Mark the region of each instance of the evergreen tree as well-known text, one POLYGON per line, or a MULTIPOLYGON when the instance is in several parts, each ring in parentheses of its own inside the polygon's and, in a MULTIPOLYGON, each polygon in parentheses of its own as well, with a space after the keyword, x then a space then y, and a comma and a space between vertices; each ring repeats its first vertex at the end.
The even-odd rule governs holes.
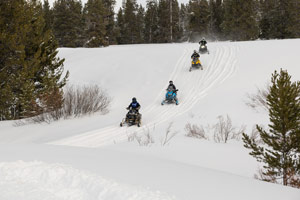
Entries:
POLYGON ((103 0, 103 4, 106 11, 105 10, 105 14, 106 28, 106 37, 108 40, 109 44, 115 44, 116 42, 115 22, 114 16, 115 17, 114 7, 116 3, 116 1, 114 0, 103 0))
POLYGON ((124 19, 123 12, 122 8, 120 8, 117 15, 117 25, 115 31, 116 29, 116 39, 118 44, 125 44, 125 41, 123 37, 125 33, 125 24, 124 19))
POLYGON ((163 42, 164 43, 177 41, 181 36, 181 32, 179 21, 179 8, 178 1, 176 0, 160 0, 158 6, 158 18, 159 38, 159 42, 163 42))
POLYGON ((261 15, 259 24, 261 32, 260 37, 261 38, 263 38, 268 39, 277 37, 279 31, 276 24, 276 14, 277 16, 276 9, 277 1, 271 0, 264 0, 260 1, 260 11, 261 15))
POLYGON ((143 43, 145 42, 144 38, 145 26, 145 12, 144 8, 140 5, 137 12, 136 19, 136 26, 137 30, 136 43, 143 43))
POLYGON ((257 22, 257 18, 256 1, 254 0, 239 0, 241 1, 233 0, 224 0, 224 20, 222 24, 224 35, 227 36, 227 39, 236 40, 246 40, 257 39, 259 31, 257 22))
MULTIPOLYGON (((282 183, 285 185, 291 185, 291 180, 295 180, 295 175, 300 172, 299 154, 300 138, 300 82, 291 82, 291 76, 286 72, 288 71, 281 70, 279 74, 276 71, 272 76, 270 89, 270 93, 267 97, 267 101, 269 108, 269 116, 270 120, 269 129, 269 133, 261 127, 257 125, 257 129, 262 139, 266 146, 260 146, 255 143, 254 139, 250 139, 246 134, 243 134, 243 140, 245 144, 244 146, 252 150, 250 154, 256 158, 259 162, 263 162, 265 164, 263 174, 267 181, 271 181, 276 182, 276 179, 282 179, 282 183)), ((298 182, 300 179, 298 175, 298 182)))
POLYGON ((124 35, 122 35, 123 39, 125 44, 132 44, 136 43, 137 39, 137 36, 139 31, 137 26, 136 15, 138 7, 136 1, 137 0, 127 0, 124 9, 124 35))
POLYGON ((45 30, 50 30, 48 29, 52 30, 53 28, 53 12, 51 8, 50 10, 50 6, 48 0, 44 0, 43 9, 44 16, 43 16, 45 20, 45 30))
POLYGON ((106 38, 106 26, 108 22, 106 18, 106 11, 102 2, 102 0, 88 0, 85 6, 84 11, 86 29, 86 33, 85 35, 87 39, 86 44, 86 46, 91 47, 107 46, 108 45, 108 41, 106 38))
POLYGON ((45 30, 45 22, 43 18, 43 12, 41 4, 34 0, 30 1, 20 0, 11 1, 7 0, 0 3, 0 26, 1 30, 0 41, 1 45, 0 54, 0 93, 1 97, 0 104, 0 120, 17 119, 33 116, 45 111, 52 111, 52 107, 45 100, 45 96, 49 95, 56 98, 57 101, 56 108, 61 106, 62 98, 62 88, 66 81, 68 74, 64 77, 61 77, 63 72, 63 64, 64 60, 57 59, 57 45, 50 30, 45 30))
POLYGON ((265 39, 276 38, 282 38, 280 39, 289 38, 295 38, 300 36, 300 16, 299 12, 300 6, 300 0, 261 0, 260 4, 261 12, 260 26, 261 32, 261 38, 267 38, 265 39))
POLYGON ((54 2, 53 13, 54 17, 53 26, 53 31, 56 38, 58 40, 59 46, 68 47, 76 47, 83 46, 84 36, 83 37, 84 24, 82 12, 82 5, 80 0, 57 0, 54 2))
POLYGON ((209 19, 210 14, 209 7, 207 0, 191 0, 188 5, 190 15, 189 28, 189 29, 192 33, 191 39, 194 40, 199 38, 199 36, 207 35, 208 31, 209 19))
POLYGON ((188 26, 189 22, 189 16, 187 8, 187 6, 184 6, 186 5, 182 3, 180 6, 179 17, 179 21, 180 31, 182 32, 182 36, 181 40, 188 40, 189 34, 188 26))
POLYGON ((286 37, 296 38, 300 38, 300 4, 300 0, 292 0, 288 1, 288 10, 290 18, 287 22, 287 30, 290 34, 290 35, 286 37))
POLYGON ((210 10, 209 31, 210 35, 213 35, 215 39, 220 39, 222 36, 222 29, 221 25, 223 21, 223 15, 222 0, 210 0, 209 4, 210 10))
POLYGON ((154 43, 158 42, 158 6, 156 0, 152 0, 148 1, 146 6, 145 21, 145 42, 148 43, 154 43))

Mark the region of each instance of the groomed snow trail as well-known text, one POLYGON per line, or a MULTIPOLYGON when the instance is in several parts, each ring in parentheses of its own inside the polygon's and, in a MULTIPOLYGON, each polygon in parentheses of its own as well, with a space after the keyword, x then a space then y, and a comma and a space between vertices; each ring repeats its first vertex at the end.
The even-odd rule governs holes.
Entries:
POLYGON ((142 127, 139 128, 135 126, 127 127, 119 127, 119 124, 95 130, 60 140, 52 142, 49 144, 60 145, 87 147, 93 148, 120 142, 126 140, 131 133, 139 133, 152 128, 158 125, 185 113, 192 109, 194 105, 206 96, 212 88, 217 86, 224 82, 227 79, 234 75, 237 69, 236 62, 236 54, 238 50, 238 46, 235 44, 220 44, 215 46, 215 48, 211 50, 210 54, 201 55, 200 59, 204 67, 204 70, 200 70, 196 69, 189 73, 190 61, 190 55, 191 49, 185 48, 173 71, 166 81, 173 80, 179 90, 178 92, 179 106, 167 105, 161 106, 161 102, 165 94, 166 84, 152 103, 142 110, 142 127))
POLYGON ((122 200, 126 199, 135 200, 175 200, 175 198, 159 191, 151 191, 145 188, 119 184, 113 181, 104 179, 97 175, 85 171, 74 169, 73 167, 61 164, 49 164, 37 161, 30 162, 16 161, 18 162, 4 163, 0 163, 0 200, 7 200, 17 199, 28 200, 87 200, 122 200))

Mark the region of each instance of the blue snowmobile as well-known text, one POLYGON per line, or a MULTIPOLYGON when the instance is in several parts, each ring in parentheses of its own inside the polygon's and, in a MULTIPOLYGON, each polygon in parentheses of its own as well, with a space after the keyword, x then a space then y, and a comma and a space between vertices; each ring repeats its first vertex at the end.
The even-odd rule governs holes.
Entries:
POLYGON ((179 90, 177 88, 175 91, 170 89, 167 89, 167 94, 166 92, 165 98, 161 103, 161 105, 164 105, 166 103, 175 103, 177 106, 179 102, 178 101, 177 96, 176 98, 177 94, 176 92, 179 90))

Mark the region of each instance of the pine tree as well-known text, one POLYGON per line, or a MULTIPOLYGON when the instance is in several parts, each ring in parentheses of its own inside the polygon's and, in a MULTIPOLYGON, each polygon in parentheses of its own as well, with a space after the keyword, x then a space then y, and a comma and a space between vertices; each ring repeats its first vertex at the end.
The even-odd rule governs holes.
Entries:
POLYGON ((277 15, 276 11, 275 7, 276 8, 277 1, 269 0, 263 0, 261 1, 260 2, 260 11, 261 15, 259 23, 260 31, 260 38, 263 38, 268 39, 277 37, 276 34, 277 36, 278 29, 276 23, 276 15, 277 15))
MULTIPOLYGON (((0 120, 17 119, 33 116, 39 114, 43 111, 51 111, 48 104, 43 104, 43 99, 46 94, 51 95, 53 91, 60 91, 66 81, 68 74, 62 78, 63 68, 63 60, 57 59, 57 45, 50 30, 46 30, 43 15, 42 5, 34 0, 30 1, 20 0, 12 1, 8 0, 5 2, 1 1, 0 6, 1 13, 0 22, 1 33, 0 38, 1 47, 0 56, 0 76, 1 80, 0 85, 0 120)), ((62 99, 62 94, 56 97, 62 99)))
POLYGON ((106 19, 106 11, 102 2, 102 0, 88 0, 85 6, 84 11, 86 29, 86 33, 85 35, 87 39, 85 43, 86 46, 91 47, 107 46, 109 42, 108 41, 106 33, 106 26, 108 22, 106 19))
POLYGON ((122 36, 125 44, 132 44, 136 43, 137 39, 138 31, 136 17, 136 15, 138 7, 136 1, 137 0, 127 0, 124 9, 124 17, 123 15, 124 23, 124 33, 122 36))
POLYGON ((222 29, 221 25, 223 21, 223 9, 222 0, 210 0, 209 4, 210 10, 209 29, 210 37, 214 36, 215 39, 221 39, 222 35, 222 29))
POLYGON ((57 0, 54 2, 53 11, 54 20, 53 23, 53 32, 57 40, 58 40, 59 46, 68 47, 76 47, 83 46, 84 36, 83 37, 84 24, 82 10, 82 5, 80 0, 57 0))
POLYGON ((145 42, 148 43, 154 43, 158 42, 158 12, 158 6, 156 0, 151 0, 147 2, 146 9, 147 9, 145 15, 145 34, 144 32, 145 38, 145 42))
MULTIPOLYGON (((291 185, 291 181, 297 173, 300 175, 300 159, 299 155, 300 137, 300 82, 292 82, 290 76, 287 71, 281 70, 279 74, 276 71, 272 76, 270 89, 270 93, 267 97, 267 101, 269 108, 269 116, 270 120, 269 129, 269 133, 261 127, 257 125, 257 129, 262 139, 266 146, 259 146, 255 141, 245 134, 243 134, 243 140, 245 144, 244 146, 252 150, 251 155, 256 158, 259 162, 263 162, 265 164, 263 174, 267 181, 276 181, 276 179, 282 179, 282 183, 285 185, 291 185)), ((300 181, 299 175, 297 180, 300 181)))
POLYGON ((287 21, 287 31, 291 33, 290 37, 293 38, 300 38, 300 4, 300 0, 290 0, 288 3, 288 10, 290 18, 291 19, 287 21))
POLYGON ((287 38, 295 38, 299 36, 300 18, 299 10, 300 6, 300 0, 265 0, 261 2, 262 6, 262 10, 263 12, 261 21, 262 37, 269 38, 278 38, 282 39, 287 38))
POLYGON ((103 4, 105 9, 105 14, 106 28, 106 36, 104 36, 108 39, 108 43, 111 44, 115 44, 116 42, 116 36, 115 25, 115 21, 114 17, 115 17, 114 7, 116 3, 116 1, 114 0, 103 0, 103 4))
POLYGON ((44 16, 43 14, 43 16, 45 20, 45 29, 47 30, 51 29, 52 31, 53 27, 53 12, 51 8, 50 7, 48 0, 44 0, 43 9, 44 16))
POLYGON ((226 37, 227 35, 227 39, 236 40, 250 40, 257 39, 259 32, 257 21, 257 17, 256 2, 255 0, 239 0, 241 1, 233 0, 224 0, 224 20, 222 24, 223 30, 226 37))
POLYGON ((160 0, 158 6, 158 18, 159 38, 159 42, 165 43, 177 41, 180 37, 182 33, 179 31, 181 31, 179 21, 179 8, 178 1, 176 0, 160 0))
POLYGON ((180 31, 182 32, 182 36, 181 40, 185 41, 188 40, 189 34, 188 28, 189 20, 189 16, 187 8, 187 6, 184 6, 186 5, 182 3, 180 6, 179 17, 179 23, 180 31))
POLYGON ((144 8, 140 5, 137 12, 136 17, 136 26, 137 30, 136 43, 143 43, 145 42, 144 38, 145 26, 145 12, 144 8))
POLYGON ((189 29, 192 33, 191 39, 193 40, 193 41, 198 39, 201 35, 203 36, 208 34, 209 17, 210 15, 209 6, 207 0, 191 0, 188 5, 190 15, 189 28, 189 29))
POLYGON ((125 24, 124 19, 123 12, 122 8, 120 8, 117 15, 117 24, 115 29, 116 31, 116 39, 118 44, 125 44, 125 41, 123 37, 125 33, 125 24))

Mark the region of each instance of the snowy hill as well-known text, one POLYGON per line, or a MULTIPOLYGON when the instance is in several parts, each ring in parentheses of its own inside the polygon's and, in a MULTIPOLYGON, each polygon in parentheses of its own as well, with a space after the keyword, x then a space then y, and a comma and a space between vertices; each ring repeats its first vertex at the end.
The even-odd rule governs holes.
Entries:
POLYGON ((268 115, 266 111, 257 112, 246 106, 247 94, 255 92, 257 87, 263 88, 269 80, 274 70, 287 69, 294 80, 300 80, 300 72, 297 52, 300 52, 300 40, 280 40, 276 41, 228 42, 209 43, 210 55, 200 55, 205 70, 188 71, 192 51, 198 48, 198 44, 185 43, 179 44, 124 45, 103 48, 87 49, 81 48, 73 49, 61 48, 58 56, 66 58, 65 69, 70 70, 70 83, 79 85, 86 84, 99 84, 113 99, 109 114, 104 115, 98 114, 77 119, 64 120, 47 124, 34 124, 17 126, 12 122, 0 122, 0 166, 0 199, 60 199, 79 199, 86 200, 107 199, 111 200, 138 199, 176 199, 189 200, 208 199, 213 200, 222 199, 235 200, 246 199, 295 200, 300 198, 300 190, 255 180, 253 176, 260 165, 248 154, 241 141, 230 140, 227 144, 215 143, 212 134, 208 133, 209 140, 201 140, 186 137, 184 127, 188 123, 211 127, 216 124, 219 116, 229 116, 236 127, 246 126, 246 131, 250 132, 254 124, 268 124, 268 115), (133 96, 141 103, 142 127, 119 127, 119 123, 125 116, 127 107, 133 96), (169 80, 173 80, 178 90, 179 105, 160 105, 169 80), (154 141, 146 146, 140 146, 136 140, 128 142, 133 134, 140 135, 151 135, 154 141), (166 146, 161 145, 170 125, 170 133, 177 133, 166 146))

